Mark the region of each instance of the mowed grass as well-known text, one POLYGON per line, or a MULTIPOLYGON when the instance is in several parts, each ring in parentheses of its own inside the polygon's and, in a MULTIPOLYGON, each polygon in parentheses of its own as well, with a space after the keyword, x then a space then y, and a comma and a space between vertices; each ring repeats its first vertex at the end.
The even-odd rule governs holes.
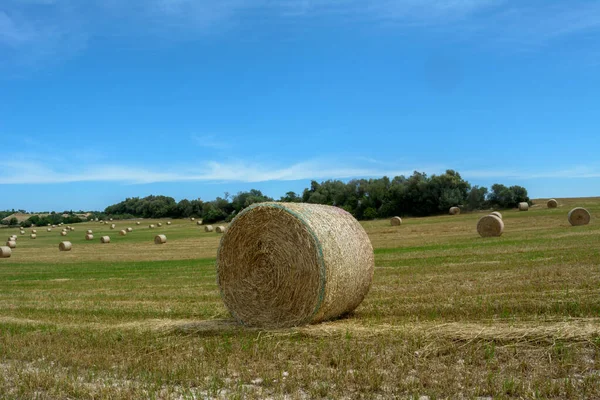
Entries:
MULTIPOLYGON (((561 199, 559 209, 547 210, 543 201, 526 212, 504 211, 505 233, 501 238, 479 238, 475 228, 480 213, 412 219, 407 217, 401 227, 391 227, 388 221, 363 222, 375 249, 376 268, 372 290, 355 313, 335 321, 295 329, 267 331, 244 329, 232 322, 219 297, 214 264, 220 235, 206 232, 189 220, 173 220, 173 225, 150 230, 147 225, 160 221, 118 222, 115 231, 97 223, 75 224, 76 230, 63 239, 58 228, 49 233, 39 227, 36 241, 20 236, 12 258, 0 260, 0 398, 420 398, 600 398, 600 219, 600 198, 586 199, 561 199), (593 216, 590 226, 570 227, 566 217, 573 206, 586 206, 593 216), (61 240, 71 240, 74 249, 67 254, 57 251, 61 240), (161 232, 168 235, 167 245, 155 245, 152 238, 161 232), (122 238, 117 233, 130 225, 135 231, 122 238), (86 229, 94 230, 94 242, 84 241, 86 229), (102 235, 111 235, 112 243, 104 245, 99 242, 102 235)), ((18 230, 0 229, 0 234, 7 237, 18 230)))

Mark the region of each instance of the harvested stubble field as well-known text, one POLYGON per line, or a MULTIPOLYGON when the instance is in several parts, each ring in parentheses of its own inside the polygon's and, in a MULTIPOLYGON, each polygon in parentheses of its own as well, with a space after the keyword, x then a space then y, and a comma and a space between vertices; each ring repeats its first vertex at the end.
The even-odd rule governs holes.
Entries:
MULTIPOLYGON (((186 219, 150 231, 147 221, 141 226, 116 220, 118 230, 131 225, 135 230, 124 237, 100 223, 80 223, 66 238, 74 244, 71 253, 58 252, 59 232, 40 232, 36 241, 20 235, 11 259, 0 260, 0 398, 418 398, 424 395, 433 398, 600 398, 600 221, 593 219, 589 226, 570 227, 566 213, 575 206, 584 206, 595 216, 600 215, 600 199, 559 200, 560 208, 547 210, 545 200, 526 212, 504 211, 505 232, 501 238, 480 238, 476 231, 477 221, 484 213, 414 219, 405 218, 401 227, 391 227, 389 220, 363 223, 375 247, 376 269, 372 289, 360 307, 344 319, 307 327, 268 331, 243 329, 232 323, 218 293, 214 264, 220 234, 210 233, 186 219), (152 240, 159 233, 167 234, 168 244, 156 246, 152 240), (89 242, 84 239, 86 229, 93 229, 96 240, 89 242), (101 235, 111 235, 111 244, 99 244, 101 235)), ((19 230, 1 229, 5 237, 19 230)))

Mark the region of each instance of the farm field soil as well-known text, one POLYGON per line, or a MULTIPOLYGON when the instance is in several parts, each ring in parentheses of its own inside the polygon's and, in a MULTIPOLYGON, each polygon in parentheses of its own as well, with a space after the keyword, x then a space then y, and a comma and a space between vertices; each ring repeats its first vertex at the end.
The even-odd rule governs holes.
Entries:
POLYGON ((173 224, 149 230, 148 225, 160 220, 144 220, 139 227, 130 221, 115 221, 116 230, 96 222, 75 224, 76 231, 61 238, 59 229, 40 228, 35 241, 13 229, 1 228, 2 241, 15 232, 19 237, 11 259, 0 259, 0 399, 102 398, 220 399, 285 398, 430 398, 600 398, 600 218, 600 198, 559 199, 559 208, 549 210, 541 200, 526 212, 503 210, 505 231, 501 238, 479 238, 475 227, 483 212, 423 218, 403 218, 403 226, 391 227, 389 220, 362 222, 375 248, 376 268, 372 289, 355 312, 336 321, 284 330, 258 330, 239 327, 231 319, 220 298, 214 264, 220 236, 188 220, 173 220, 173 224), (569 209, 584 206, 593 214, 590 226, 571 227, 566 219, 569 209), (74 243, 72 252, 58 252, 58 244, 65 239, 74 243), (166 234, 168 243, 155 246, 153 239, 156 234, 166 234), (86 229, 94 230, 94 241, 85 241, 86 229), (111 235, 111 244, 100 244, 102 235, 111 235), (135 230, 123 237, 118 232, 130 226, 135 230))

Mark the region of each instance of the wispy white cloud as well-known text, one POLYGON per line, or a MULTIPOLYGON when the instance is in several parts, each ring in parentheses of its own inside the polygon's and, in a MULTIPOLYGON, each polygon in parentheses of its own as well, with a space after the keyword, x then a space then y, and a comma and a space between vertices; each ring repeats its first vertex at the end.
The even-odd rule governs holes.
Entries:
POLYGON ((192 140, 197 146, 210 149, 219 150, 224 150, 232 147, 232 143, 224 140, 215 135, 197 135, 195 134, 191 136, 192 140))

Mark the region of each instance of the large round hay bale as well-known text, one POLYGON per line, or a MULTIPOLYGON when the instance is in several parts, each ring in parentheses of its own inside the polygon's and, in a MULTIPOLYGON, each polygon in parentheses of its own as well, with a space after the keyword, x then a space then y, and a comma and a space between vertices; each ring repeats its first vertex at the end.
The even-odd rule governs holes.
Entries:
POLYGON ((155 244, 165 244, 167 241, 167 237, 163 234, 155 236, 154 241, 155 244))
POLYGON ((32 234, 37 234, 37 230, 33 229, 31 231, 32 234))
POLYGON ((51 228, 47 228, 47 232, 51 232, 53 230, 51 228))
POLYGON ((138 221, 137 220, 136 225, 140 225, 141 223, 142 222, 138 221))
POLYGON ((478 222, 477 226, 477 230, 481 237, 494 237, 501 236, 503 232, 504 226, 503 220, 494 215, 488 215, 481 218, 478 222))
POLYGON ((127 234, 126 230, 122 230, 119 232, 120 236, 126 236, 127 234))
POLYGON ((38 236, 34 233, 33 232, 30 236, 31 239, 36 239, 37 237, 38 236))
POLYGON ((105 244, 110 243, 110 237, 108 236, 104 236, 102 237, 101 238, 101 243, 105 244))
POLYGON ((130 227, 129 227, 125 230, 129 233, 133 231, 134 230, 130 227))
POLYGON ((195 218, 191 217, 193 218, 190 218, 191 221, 195 221, 195 218))
POLYGON ((215 229, 216 233, 224 233, 226 229, 224 226, 217 226, 215 229))
POLYGON ((72 243, 68 241, 64 241, 59 244, 59 251, 71 251, 72 249, 72 243))
POLYGON ((17 247, 16 242, 17 241, 7 241, 6 243, 6 247, 8 247, 12 249, 16 248, 17 247))
POLYGON ((21 230, 20 233, 21 235, 25 235, 25 231, 21 230))
POLYGON ((503 219, 503 217, 501 213, 497 211, 495 211, 489 214, 492 215, 496 216, 501 219, 503 219))
POLYGON ((12 251, 10 247, 4 246, 0 246, 0 258, 7 258, 11 257, 12 253, 12 251))
POLYGON ((75 231, 75 227, 70 227, 69 231, 70 230, 71 231, 75 231))
POLYGON ((61 236, 67 236, 68 233, 66 231, 62 231, 61 234, 61 236))
POLYGON ((588 210, 584 208, 578 207, 571 210, 568 214, 568 219, 569 223, 573 226, 580 226, 589 224, 591 220, 591 216, 588 210))
POLYGON ((553 199, 549 199, 551 200, 548 200, 547 205, 548 208, 556 208, 558 207, 558 203, 557 200, 553 199))
POLYGON ((402 223, 402 219, 400 217, 394 216, 396 217, 391 218, 390 222, 392 226, 400 226, 402 223))
POLYGON ((116 225, 115 224, 111 224, 110 229, 115 229, 116 227, 116 225))
POLYGON ((90 241, 94 239, 94 238, 93 234, 86 234, 85 239, 85 240, 90 241))
POLYGON ((353 310, 361 303, 371 286, 374 268, 374 257, 372 245, 362 226, 347 212, 337 207, 300 203, 269 203, 253 204, 241 212, 229 226, 221 241, 217 258, 217 268, 218 282, 225 305, 236 319, 245 325, 261 327, 287 327, 319 322, 337 317, 353 310))
POLYGON ((211 225, 206 225, 204 228, 205 232, 213 232, 213 226, 211 225))
POLYGON ((529 204, 526 202, 520 202, 518 205, 519 212, 520 211, 528 211, 529 209, 529 204))
POLYGON ((150 224, 149 227, 149 229, 154 229, 155 227, 155 225, 154 224, 150 224))
POLYGON ((7 241, 16 241, 17 239, 17 237, 13 235, 12 235, 8 237, 7 241))
POLYGON ((199 226, 202 225, 202 221, 198 221, 195 223, 199 226))
POLYGON ((158 228, 159 227, 162 227, 162 223, 158 222, 160 223, 157 223, 158 228))
POLYGON ((93 231, 91 230, 87 230, 87 232, 85 233, 89 234, 93 234, 93 231))
POLYGON ((459 207, 451 207, 449 210, 449 214, 452 215, 458 215, 462 212, 461 211, 459 207))

